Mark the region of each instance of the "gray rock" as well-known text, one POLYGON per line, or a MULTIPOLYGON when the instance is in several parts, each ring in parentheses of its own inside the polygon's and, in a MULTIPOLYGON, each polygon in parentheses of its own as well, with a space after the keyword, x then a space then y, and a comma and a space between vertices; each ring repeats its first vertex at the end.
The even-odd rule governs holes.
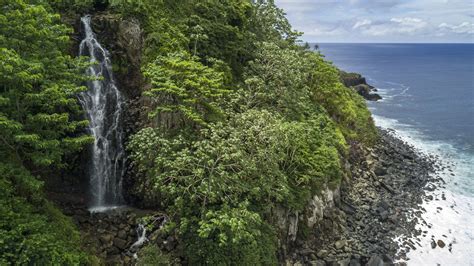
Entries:
POLYGON ((113 237, 111 234, 104 234, 100 236, 99 239, 102 244, 103 245, 107 245, 112 241, 113 237))
POLYGON ((120 249, 122 250, 126 250, 124 249, 128 248, 127 243, 128 242, 124 240, 119 238, 115 238, 113 242, 114 242, 114 246, 115 246, 120 249))
POLYGON ((314 261, 310 261, 309 264, 312 266, 326 266, 326 263, 324 261, 318 260, 312 260, 314 261))
POLYGON ((122 230, 119 230, 117 236, 120 238, 125 240, 126 238, 127 240, 127 235, 126 231, 122 230))
POLYGON ((315 253, 315 251, 311 249, 307 248, 302 250, 299 252, 299 253, 304 256, 307 256, 311 254, 315 253))
POLYGON ((112 255, 116 255, 120 254, 120 250, 116 247, 114 246, 112 246, 108 248, 107 249, 106 251, 108 256, 112 255))
POLYGON ((338 240, 340 241, 336 241, 335 244, 336 249, 342 249, 346 244, 346 240, 338 240))
POLYGON ((373 255, 369 260, 367 264, 365 265, 368 266, 384 266, 384 261, 377 255, 373 255))
POLYGON ((348 257, 347 259, 341 260, 337 262, 337 265, 340 266, 348 266, 350 262, 350 260, 348 257))
POLYGON ((432 249, 435 249, 437 245, 435 241, 433 240, 432 239, 431 244, 432 249))
POLYGON ((325 258, 328 254, 329 252, 327 250, 321 249, 323 250, 319 250, 317 253, 317 257, 320 258, 325 258))
POLYGON ((349 265, 350 266, 361 266, 360 261, 357 259, 354 258, 350 260, 349 265))
POLYGON ((387 170, 384 168, 380 166, 376 166, 374 170, 374 173, 378 176, 383 176, 387 174, 387 170))

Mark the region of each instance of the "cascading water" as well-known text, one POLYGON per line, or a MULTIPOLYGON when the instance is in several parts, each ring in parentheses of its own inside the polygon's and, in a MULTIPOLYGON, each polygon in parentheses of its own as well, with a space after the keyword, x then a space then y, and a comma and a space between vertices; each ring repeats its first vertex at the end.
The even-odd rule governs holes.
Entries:
POLYGON ((91 27, 91 17, 88 15, 81 18, 81 21, 85 36, 80 44, 79 55, 84 56, 89 56, 92 65, 86 70, 87 74, 95 78, 87 83, 88 90, 79 94, 79 99, 85 111, 87 117, 90 123, 89 130, 95 140, 92 146, 92 157, 89 171, 90 181, 90 187, 92 199, 91 204, 91 210, 96 211, 104 210, 122 204, 123 200, 121 192, 121 182, 124 171, 124 163, 123 132, 121 122, 123 98, 115 83, 112 72, 110 56, 108 51, 100 45, 91 27))

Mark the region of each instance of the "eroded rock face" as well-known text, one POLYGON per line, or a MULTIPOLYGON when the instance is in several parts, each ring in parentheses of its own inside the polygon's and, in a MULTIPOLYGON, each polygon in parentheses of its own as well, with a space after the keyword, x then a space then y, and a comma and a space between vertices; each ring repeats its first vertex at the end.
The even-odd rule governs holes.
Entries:
POLYGON ((379 94, 375 93, 373 93, 377 90, 372 86, 368 84, 367 85, 366 79, 359 74, 357 73, 349 73, 344 71, 340 71, 340 79, 341 81, 345 86, 354 90, 360 95, 367 100, 372 101, 376 101, 382 99, 382 98, 379 94))
POLYGON ((308 228, 312 228, 319 222, 323 219, 324 215, 324 211, 329 208, 334 208, 336 205, 336 203, 339 199, 339 188, 332 190, 327 188, 322 191, 322 193, 318 195, 314 195, 312 199, 309 203, 307 207, 306 213, 307 213, 306 221, 308 228))
POLYGON ((142 75, 140 70, 141 66, 141 57, 143 45, 143 32, 139 23, 136 19, 123 19, 119 16, 105 12, 103 13, 97 13, 92 15, 92 27, 99 40, 111 54, 114 74, 120 89, 129 99, 140 96, 144 83, 142 75))
MULTIPOLYGON (((302 239, 299 231, 304 227, 309 231, 314 231, 315 227, 319 225, 327 213, 332 212, 338 204, 340 196, 339 187, 332 189, 325 187, 321 192, 316 195, 310 200, 305 209, 304 212, 293 211, 288 209, 280 208, 275 209, 273 215, 279 234, 279 241, 280 251, 279 253, 280 261, 288 261, 289 254, 293 253, 295 248, 298 247, 305 246, 306 239, 302 239)), ((303 248, 303 252, 307 255, 314 254, 317 252, 308 248, 303 248)))

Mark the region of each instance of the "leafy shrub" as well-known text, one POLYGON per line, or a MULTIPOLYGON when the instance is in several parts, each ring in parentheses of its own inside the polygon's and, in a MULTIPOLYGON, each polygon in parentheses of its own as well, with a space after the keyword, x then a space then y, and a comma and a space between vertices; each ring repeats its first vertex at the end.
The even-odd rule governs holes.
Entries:
POLYGON ((68 35, 72 31, 60 23, 59 15, 49 13, 49 6, 40 1, 9 0, 0 2, 2 11, 0 18, 0 156, 0 231, 0 264, 39 265, 68 265, 86 263, 88 258, 79 250, 80 238, 73 224, 45 199, 42 193, 42 179, 48 178, 48 174, 59 168, 65 167, 64 156, 79 151, 93 139, 89 136, 80 133, 88 125, 87 121, 79 119, 80 109, 75 95, 85 88, 79 85, 84 79, 82 71, 85 66, 81 60, 73 59, 65 53, 69 45, 68 35))
POLYGON ((138 260, 137 265, 142 266, 149 266, 153 265, 160 266, 165 266, 172 265, 171 261, 172 261, 170 256, 168 254, 164 254, 156 245, 150 244, 141 249, 138 255, 138 260))
POLYGON ((50 264, 57 265, 64 264, 71 265, 83 263, 87 263, 88 257, 79 248, 80 239, 79 235, 71 221, 45 200, 41 194, 41 182, 31 176, 26 169, 8 164, 0 163, 0 264, 5 265, 12 263, 21 265, 36 264, 41 265, 50 264))
POLYGON ((219 116, 223 113, 219 106, 219 100, 223 98, 227 92, 223 85, 223 73, 206 66, 199 62, 195 58, 184 52, 170 54, 166 56, 159 56, 155 61, 144 68, 144 74, 151 82, 152 87, 143 94, 151 98, 154 109, 148 116, 153 117, 160 116, 164 113, 170 113, 175 114, 179 117, 174 121, 179 125, 194 123, 203 125, 219 116))

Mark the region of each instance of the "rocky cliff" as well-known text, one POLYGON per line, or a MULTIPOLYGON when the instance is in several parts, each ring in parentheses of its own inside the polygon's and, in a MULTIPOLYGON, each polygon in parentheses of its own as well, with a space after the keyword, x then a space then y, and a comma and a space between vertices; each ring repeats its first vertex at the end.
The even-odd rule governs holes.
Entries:
POLYGON ((357 73, 349 73, 341 70, 340 73, 340 77, 341 81, 345 86, 354 90, 360 95, 366 99, 366 100, 375 101, 382 99, 382 98, 379 94, 375 93, 374 92, 378 91, 372 86, 368 84, 367 85, 366 79, 359 74, 357 73))

